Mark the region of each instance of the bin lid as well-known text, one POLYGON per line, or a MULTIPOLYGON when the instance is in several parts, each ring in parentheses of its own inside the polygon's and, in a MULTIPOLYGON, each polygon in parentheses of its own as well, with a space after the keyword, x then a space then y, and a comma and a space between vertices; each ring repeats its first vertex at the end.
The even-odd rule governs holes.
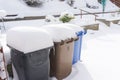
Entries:
POLYGON ((72 29, 76 32, 84 31, 84 29, 78 25, 74 24, 66 23, 62 23, 58 25, 63 25, 68 27, 72 29))
POLYGON ((77 36, 75 32, 75 31, 68 27, 65 27, 63 24, 62 26, 57 24, 50 24, 52 25, 47 25, 40 27, 46 30, 48 32, 50 36, 52 36, 54 42, 61 42, 61 40, 66 40, 72 38, 77 38, 77 36))
POLYGON ((0 17, 5 17, 7 14, 5 10, 0 10, 0 17))
POLYGON ((15 27, 7 31, 7 44, 12 47, 16 49, 25 53, 31 52, 46 48, 53 46, 53 41, 51 37, 49 36, 45 30, 33 27, 25 27, 21 26, 23 27, 15 27))

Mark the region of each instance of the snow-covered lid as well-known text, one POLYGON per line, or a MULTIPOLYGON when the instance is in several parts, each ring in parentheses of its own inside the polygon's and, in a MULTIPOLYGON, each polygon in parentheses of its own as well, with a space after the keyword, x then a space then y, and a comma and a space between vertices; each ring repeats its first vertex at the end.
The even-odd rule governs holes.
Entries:
POLYGON ((63 25, 56 24, 52 24, 50 25, 46 25, 41 27, 41 28, 46 30, 48 32, 50 36, 52 36, 54 42, 61 42, 61 40, 66 40, 72 38, 76 38, 77 36, 76 37, 76 32, 72 29, 63 25))
POLYGON ((47 48, 53 46, 53 42, 51 37, 49 36, 45 30, 33 27, 15 27, 13 28, 9 30, 8 29, 7 36, 7 44, 12 47, 16 49, 25 53, 31 52, 42 49, 47 48))
POLYGON ((0 10, 0 17, 5 17, 7 14, 5 10, 0 10))
POLYGON ((66 23, 61 23, 63 24, 58 24, 61 25, 66 26, 74 30, 75 32, 84 31, 84 29, 78 25, 74 24, 66 23))

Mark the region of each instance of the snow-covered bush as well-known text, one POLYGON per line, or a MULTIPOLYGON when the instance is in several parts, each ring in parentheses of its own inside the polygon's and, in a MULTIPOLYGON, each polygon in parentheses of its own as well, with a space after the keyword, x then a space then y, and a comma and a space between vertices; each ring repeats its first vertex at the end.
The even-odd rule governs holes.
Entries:
POLYGON ((44 0, 24 0, 26 4, 33 7, 40 6, 43 4, 44 0))
POLYGON ((75 18, 74 15, 74 14, 68 12, 65 12, 61 13, 59 20, 63 22, 63 23, 68 22, 75 18))

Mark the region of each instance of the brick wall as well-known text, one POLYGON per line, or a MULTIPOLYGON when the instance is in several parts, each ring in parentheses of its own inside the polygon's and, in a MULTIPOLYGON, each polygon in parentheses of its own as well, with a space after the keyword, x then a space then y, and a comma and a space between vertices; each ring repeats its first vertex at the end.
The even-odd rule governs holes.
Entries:
POLYGON ((120 0, 109 0, 111 1, 119 7, 120 7, 120 0))

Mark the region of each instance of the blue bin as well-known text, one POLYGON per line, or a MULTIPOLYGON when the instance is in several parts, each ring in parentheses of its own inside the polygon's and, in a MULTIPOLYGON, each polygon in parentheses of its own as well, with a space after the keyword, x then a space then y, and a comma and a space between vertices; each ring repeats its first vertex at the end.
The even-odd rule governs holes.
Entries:
POLYGON ((83 35, 87 33, 88 32, 84 31, 86 32, 80 31, 76 33, 79 38, 79 39, 75 41, 74 45, 74 49, 73 60, 72 64, 74 64, 78 61, 79 61, 81 56, 81 52, 82 40, 83 35))

